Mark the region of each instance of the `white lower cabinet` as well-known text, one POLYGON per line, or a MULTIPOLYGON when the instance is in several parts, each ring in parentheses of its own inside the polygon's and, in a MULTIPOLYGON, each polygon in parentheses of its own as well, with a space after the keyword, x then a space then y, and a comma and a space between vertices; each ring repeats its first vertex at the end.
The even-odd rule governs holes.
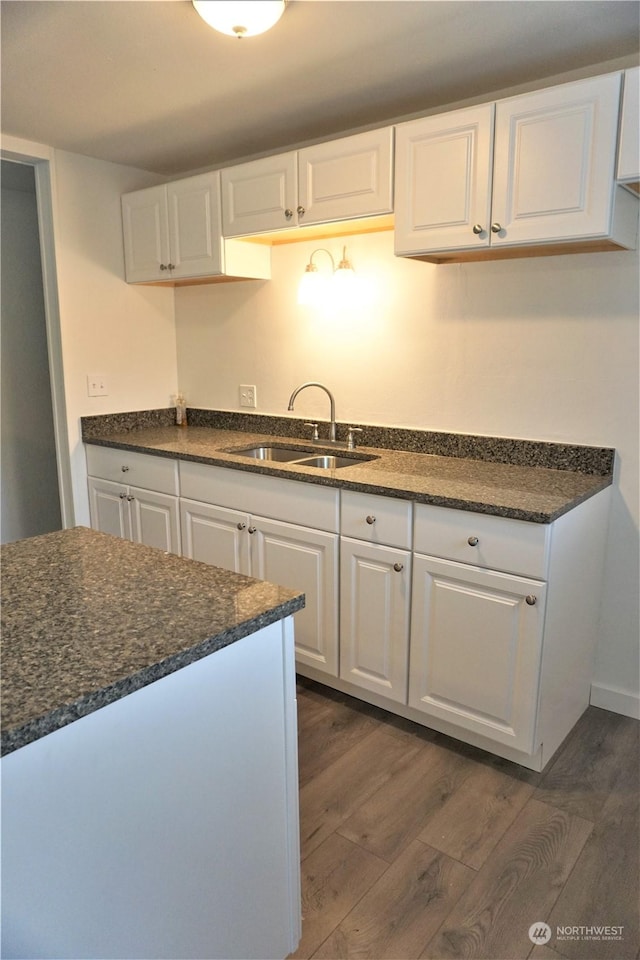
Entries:
POLYGON ((173 553, 180 554, 180 541, 177 497, 105 480, 89 478, 90 512, 94 529, 173 553))
POLYGON ((94 529, 173 553, 181 554, 178 494, 177 463, 169 459, 98 446, 87 446, 88 483, 91 524, 94 529), (122 482, 126 480, 136 480, 135 484, 122 482))
POLYGON ((330 677, 338 677, 338 490, 195 463, 181 463, 181 521, 183 552, 185 556, 272 582, 305 593, 305 607, 294 615, 296 659, 330 677), (310 517, 317 526, 307 526, 310 517))
POLYGON ((414 557, 409 705, 425 714, 451 723, 527 753, 534 752, 534 744, 546 592, 546 583, 427 556, 414 557))
POLYGON ((358 686, 378 693, 394 701, 406 704, 407 690, 411 570, 411 555, 408 551, 342 537, 340 555, 340 678, 358 686))

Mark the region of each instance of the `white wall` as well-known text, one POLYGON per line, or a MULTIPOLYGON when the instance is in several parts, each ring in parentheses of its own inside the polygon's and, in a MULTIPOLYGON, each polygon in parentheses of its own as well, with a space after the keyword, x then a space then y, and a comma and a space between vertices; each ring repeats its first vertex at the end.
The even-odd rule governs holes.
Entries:
MULTIPOLYGON (((596 680, 607 691, 621 691, 618 706, 635 709, 638 699, 638 314, 638 255, 630 252, 576 255, 460 265, 435 265, 394 258, 391 233, 346 237, 347 251, 359 275, 371 285, 372 302, 364 309, 323 315, 296 305, 296 284, 313 249, 327 246, 335 257, 342 252, 338 241, 291 244, 273 248, 273 280, 176 289, 176 317, 179 383, 191 406, 238 410, 238 384, 256 384, 259 412, 285 414, 291 389, 306 380, 321 380, 335 393, 339 421, 411 426, 425 429, 612 446, 618 451, 596 680)), ((328 403, 322 391, 307 391, 296 402, 296 416, 328 418, 328 403)), ((315 257, 320 270, 327 258, 315 257)))
POLYGON ((169 406, 177 385, 173 289, 125 284, 124 280, 120 194, 158 182, 159 178, 139 170, 56 150, 55 155, 55 202, 56 252, 67 413, 73 477, 76 523, 89 525, 85 456, 80 437, 80 416, 169 406), (87 373, 105 374, 110 395, 91 399, 87 393, 87 373))

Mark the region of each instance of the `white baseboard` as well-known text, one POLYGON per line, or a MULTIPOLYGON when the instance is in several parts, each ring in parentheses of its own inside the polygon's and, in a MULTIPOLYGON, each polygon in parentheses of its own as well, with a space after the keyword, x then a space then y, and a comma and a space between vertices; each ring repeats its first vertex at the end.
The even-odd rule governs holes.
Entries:
POLYGON ((592 683, 591 687, 590 704, 635 719, 640 719, 640 695, 634 692, 604 685, 592 683))

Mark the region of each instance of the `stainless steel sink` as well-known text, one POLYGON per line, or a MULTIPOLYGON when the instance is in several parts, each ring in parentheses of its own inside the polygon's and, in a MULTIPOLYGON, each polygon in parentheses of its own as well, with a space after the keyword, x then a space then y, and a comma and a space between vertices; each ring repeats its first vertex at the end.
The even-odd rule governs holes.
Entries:
POLYGON ((357 463, 372 459, 374 457, 353 457, 338 455, 323 455, 319 456, 311 457, 295 461, 297 466, 306 466, 324 469, 333 469, 356 465, 357 463))
POLYGON ((323 469, 333 469, 346 467, 373 460, 379 457, 358 453, 349 454, 345 453, 335 454, 324 451, 316 453, 308 449, 279 447, 260 445, 253 447, 234 449, 228 448, 225 452, 262 461, 282 462, 323 469))
POLYGON ((282 462, 290 462, 308 456, 308 452, 300 449, 268 446, 258 446, 244 449, 227 450, 226 452, 233 453, 239 456, 244 456, 259 460, 282 462))

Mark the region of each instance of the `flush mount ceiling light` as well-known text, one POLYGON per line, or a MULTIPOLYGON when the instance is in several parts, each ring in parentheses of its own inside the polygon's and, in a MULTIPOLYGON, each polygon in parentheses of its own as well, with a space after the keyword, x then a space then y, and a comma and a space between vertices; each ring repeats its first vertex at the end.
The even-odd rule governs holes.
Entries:
POLYGON ((330 252, 324 248, 319 248, 312 253, 298 287, 298 304, 303 305, 318 305, 332 295, 334 300, 340 301, 351 296, 350 288, 355 280, 355 273, 352 265, 346 256, 346 247, 343 247, 343 253, 342 258, 336 268, 334 259, 330 252), (331 275, 320 274, 313 258, 320 252, 324 253, 331 259, 331 275))
POLYGON ((285 10, 286 0, 237 0, 192 0, 194 7, 198 13, 211 27, 224 34, 240 38, 258 35, 265 32, 275 25, 285 10))

